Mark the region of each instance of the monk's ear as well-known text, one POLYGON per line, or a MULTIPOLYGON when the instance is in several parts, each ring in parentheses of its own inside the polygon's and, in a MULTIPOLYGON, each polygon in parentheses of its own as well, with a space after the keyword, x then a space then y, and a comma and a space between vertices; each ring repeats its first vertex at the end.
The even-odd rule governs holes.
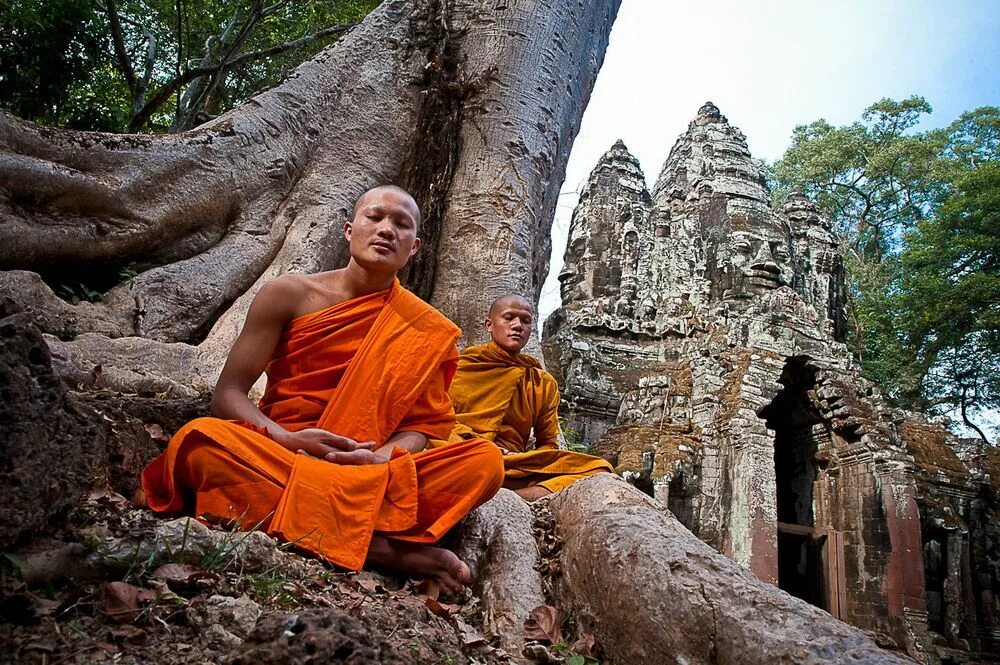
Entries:
POLYGON ((419 237, 415 239, 409 255, 412 256, 418 251, 421 245, 421 240, 419 237))
POLYGON ((350 241, 352 233, 353 228, 352 227, 352 221, 350 220, 345 223, 343 229, 344 236, 346 240, 350 241))

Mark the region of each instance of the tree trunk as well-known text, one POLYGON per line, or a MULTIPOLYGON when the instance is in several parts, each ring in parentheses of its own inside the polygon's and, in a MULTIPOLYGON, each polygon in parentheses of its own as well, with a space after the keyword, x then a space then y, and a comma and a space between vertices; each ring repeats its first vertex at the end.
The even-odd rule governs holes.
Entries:
POLYGON ((359 193, 376 184, 397 181, 413 190, 426 215, 424 256, 409 269, 409 284, 468 330, 482 315, 485 302, 506 291, 526 292, 536 300, 547 265, 552 214, 570 148, 600 64, 618 2, 587 3, 564 0, 525 0, 483 4, 459 0, 394 1, 386 2, 336 44, 299 67, 288 79, 237 109, 193 131, 171 136, 114 135, 51 130, 3 114, 0 119, 0 290, 25 305, 45 332, 57 365, 78 384, 129 391, 188 394, 211 389, 255 293, 263 283, 285 272, 311 272, 343 266, 347 258, 341 230, 359 193), (70 304, 52 289, 101 292, 99 299, 70 304))
POLYGON ((606 48, 610 27, 616 14, 619 2, 575 2, 556 0, 494 3, 503 10, 483 11, 471 0, 457 0, 454 12, 463 16, 470 36, 462 41, 460 53, 468 71, 480 77, 482 91, 464 113, 460 133, 462 147, 447 194, 448 202, 437 252, 440 265, 430 301, 463 328, 465 343, 479 336, 486 310, 496 297, 510 293, 520 294, 537 304, 549 266, 551 225, 569 154, 606 48), (538 21, 539 12, 560 19, 538 21))

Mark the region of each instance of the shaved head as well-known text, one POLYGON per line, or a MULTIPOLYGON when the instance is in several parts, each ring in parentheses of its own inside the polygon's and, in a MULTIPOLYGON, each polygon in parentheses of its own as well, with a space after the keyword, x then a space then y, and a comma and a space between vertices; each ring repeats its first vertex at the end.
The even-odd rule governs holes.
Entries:
POLYGON ((513 294, 509 294, 500 297, 494 301, 485 320, 486 330, 490 333, 492 341, 501 348, 513 354, 519 353, 528 342, 534 325, 534 307, 526 298, 513 294))
POLYGON ((372 194, 380 192, 390 192, 406 198, 412 205, 412 211, 415 223, 419 226, 421 219, 421 215, 419 207, 414 198, 408 191, 401 187, 391 184, 386 184, 371 188, 363 193, 357 200, 354 205, 352 213, 352 219, 357 217, 358 213, 372 194))
POLYGON ((488 317, 492 317, 505 307, 509 305, 518 304, 534 313, 534 306, 525 298, 515 294, 507 294, 500 297, 493 301, 488 312, 488 317))

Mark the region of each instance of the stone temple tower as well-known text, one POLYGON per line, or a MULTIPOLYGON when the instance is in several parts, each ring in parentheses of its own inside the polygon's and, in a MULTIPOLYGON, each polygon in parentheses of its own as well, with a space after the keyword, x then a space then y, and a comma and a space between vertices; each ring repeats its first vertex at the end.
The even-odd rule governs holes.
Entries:
POLYGON ((568 242, 567 260, 559 277, 563 302, 567 303, 599 297, 616 298, 624 291, 635 290, 638 278, 638 237, 646 235, 650 199, 643 174, 636 160, 619 140, 598 162, 591 174, 571 221, 568 242))
POLYGON ((665 505, 694 533, 756 574, 860 627, 878 631, 913 653, 933 659, 929 627, 955 650, 990 650, 1000 636, 995 597, 1000 597, 1000 567, 987 551, 1000 545, 1000 534, 979 526, 996 496, 977 464, 993 452, 963 453, 941 427, 889 408, 874 387, 863 379, 845 344, 845 274, 831 227, 807 198, 795 192, 773 208, 762 165, 751 157, 744 135, 711 103, 704 104, 674 146, 650 194, 636 160, 619 141, 598 161, 574 214, 561 279, 563 304, 546 322, 543 345, 548 366, 561 384, 568 435, 609 459, 624 476, 665 505), (963 495, 943 491, 940 473, 925 473, 928 464, 962 476, 963 495), (962 515, 963 525, 945 535, 936 524, 947 515, 962 515), (978 593, 969 581, 972 569, 980 571, 984 592, 978 593), (954 549, 950 564, 941 554, 950 544, 954 549))

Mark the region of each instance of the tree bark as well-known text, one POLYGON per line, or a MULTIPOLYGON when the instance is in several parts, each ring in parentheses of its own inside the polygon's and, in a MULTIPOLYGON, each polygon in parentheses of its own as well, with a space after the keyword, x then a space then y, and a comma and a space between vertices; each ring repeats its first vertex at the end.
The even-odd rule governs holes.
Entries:
POLYGON ((408 2, 385 2, 339 42, 299 67, 285 82, 198 129, 174 136, 115 135, 54 130, 0 115, 0 292, 25 303, 46 333, 58 366, 81 383, 127 391, 192 393, 211 388, 256 291, 266 281, 286 272, 310 272, 342 266, 347 258, 341 230, 358 195, 373 185, 396 181, 412 188, 426 215, 424 256, 408 275, 419 293, 471 331, 493 296, 510 291, 526 293, 536 300, 548 261, 552 214, 573 139, 601 61, 619 1, 524 0, 484 4, 463 0, 408 2), (96 279, 106 282, 100 301, 71 304, 59 298, 51 287, 96 279))
POLYGON ((527 503, 510 490, 502 489, 495 497, 468 515, 462 529, 462 538, 457 553, 470 567, 473 577, 473 590, 483 605, 483 630, 488 637, 496 638, 504 650, 517 657, 524 647, 524 624, 533 609, 546 603, 541 575, 538 570, 540 559, 539 549, 532 532, 533 514, 527 503))
POLYGON ((703 543, 653 500, 612 474, 600 474, 580 481, 554 496, 549 504, 561 542, 562 579, 557 588, 563 606, 594 632, 610 661, 626 663, 748 663, 913 663, 907 658, 879 648, 865 632, 841 622, 825 612, 757 579, 752 573, 703 543))
POLYGON ((470 36, 462 41, 461 55, 469 72, 483 78, 485 88, 465 114, 460 132, 462 147, 448 194, 448 203, 438 247, 439 272, 430 301, 463 328, 465 343, 476 341, 487 308, 496 297, 514 292, 537 304, 549 266, 551 224, 569 153, 600 67, 619 2, 592 3, 557 0, 530 2, 502 1, 489 11, 470 0, 457 0, 453 10, 470 36), (539 22, 539 14, 559 18, 539 22))

